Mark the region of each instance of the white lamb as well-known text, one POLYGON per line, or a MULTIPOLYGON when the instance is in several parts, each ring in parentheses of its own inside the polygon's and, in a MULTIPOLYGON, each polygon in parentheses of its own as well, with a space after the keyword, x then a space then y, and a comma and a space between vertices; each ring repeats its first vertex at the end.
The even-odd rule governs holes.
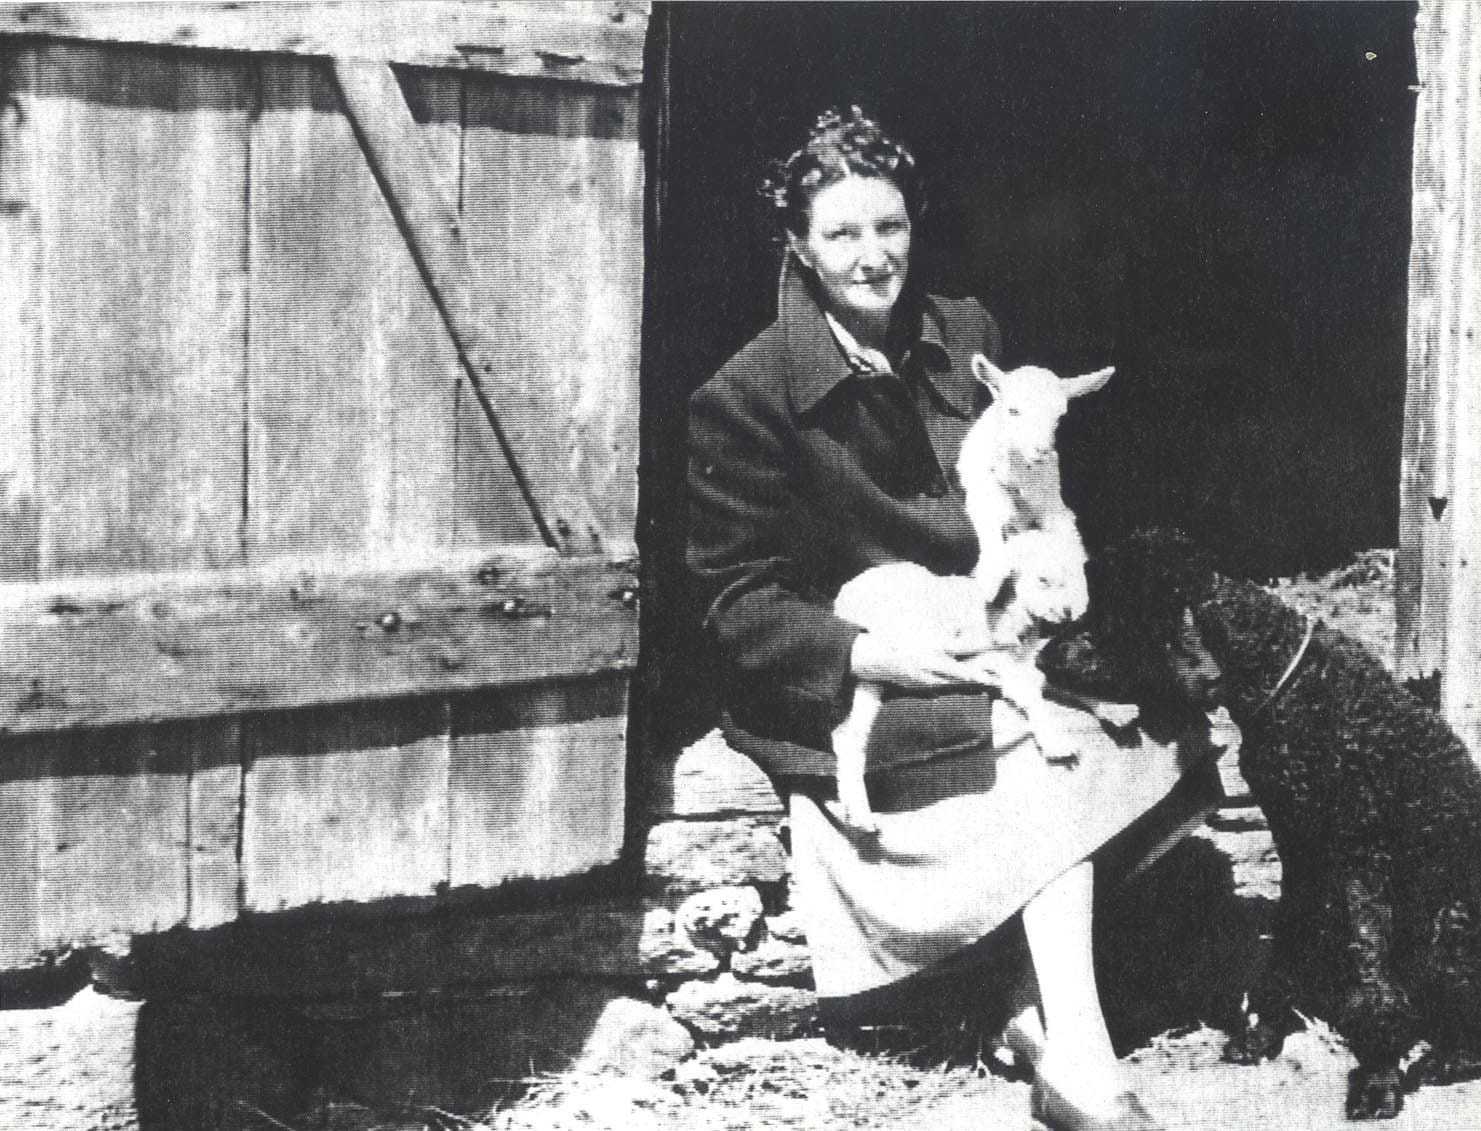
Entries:
MULTIPOLYGON (((957 464, 967 514, 980 540, 979 560, 972 576, 939 576, 912 562, 891 563, 866 570, 843 586, 833 606, 838 615, 869 631, 912 637, 960 655, 983 653, 984 682, 998 684, 1004 699, 1024 716, 1043 756, 1055 761, 1074 757, 1074 751, 1056 745, 1056 727, 1038 725, 1044 701, 1044 681, 1033 661, 1044 641, 1043 627, 1075 619, 1086 611, 1085 550, 1072 513, 1063 501, 1055 434, 1070 399, 1101 389, 1115 372, 1111 367, 1065 381, 1043 367, 1026 366, 1004 373, 980 353, 972 358, 973 373, 991 390, 993 401, 965 436, 957 464)), ((849 715, 832 733, 842 822, 863 833, 878 832, 864 783, 866 745, 882 701, 882 686, 862 679, 856 685, 849 715)), ((1134 706, 1083 702, 1109 726, 1125 726, 1137 717, 1134 706)))

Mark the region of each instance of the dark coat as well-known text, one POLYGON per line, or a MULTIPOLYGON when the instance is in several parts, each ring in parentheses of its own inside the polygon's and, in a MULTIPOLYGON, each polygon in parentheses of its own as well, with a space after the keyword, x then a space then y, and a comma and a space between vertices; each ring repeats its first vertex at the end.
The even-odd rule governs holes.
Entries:
MULTIPOLYGON (((729 741, 777 780, 834 776, 829 733, 847 713, 852 689, 848 656, 858 629, 832 614, 831 604, 842 584, 868 567, 907 559, 942 574, 967 574, 976 563, 977 547, 954 470, 962 438, 989 398, 971 374, 970 357, 980 350, 996 360, 1001 344, 996 324, 976 300, 902 296, 903 357, 896 376, 859 376, 849 366, 801 273, 783 271, 777 318, 691 398, 689 471, 690 517, 688 564, 708 610, 704 625, 723 661, 723 727, 729 741)), ((870 770, 990 747, 990 695, 975 692, 889 696, 873 731, 868 754, 870 770)))

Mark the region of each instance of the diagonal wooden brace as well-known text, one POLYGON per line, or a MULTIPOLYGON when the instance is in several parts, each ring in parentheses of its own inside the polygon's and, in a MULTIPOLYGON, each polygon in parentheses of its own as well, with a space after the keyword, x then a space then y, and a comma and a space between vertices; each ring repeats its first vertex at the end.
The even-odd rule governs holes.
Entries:
POLYGON ((447 329, 470 384, 544 542, 561 553, 591 552, 604 540, 604 527, 587 501, 561 481, 547 463, 519 450, 501 421, 497 409, 501 388, 512 380, 492 359, 498 355, 477 312, 474 263, 455 203, 440 187, 435 169, 390 64, 335 58, 331 61, 351 125, 431 297, 447 329))

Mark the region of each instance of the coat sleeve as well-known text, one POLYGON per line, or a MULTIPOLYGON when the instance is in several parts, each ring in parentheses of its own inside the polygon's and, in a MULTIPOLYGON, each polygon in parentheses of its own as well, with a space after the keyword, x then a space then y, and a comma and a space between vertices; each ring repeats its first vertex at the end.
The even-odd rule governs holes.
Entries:
POLYGON ((788 552, 786 532, 795 500, 791 473, 794 443, 790 420, 777 398, 747 394, 744 383, 730 382, 723 371, 691 399, 688 478, 690 517, 686 562, 707 606, 705 626, 725 660, 742 677, 778 697, 780 711, 831 727, 846 714, 850 688, 849 653, 859 629, 833 614, 829 604, 805 595, 788 552))

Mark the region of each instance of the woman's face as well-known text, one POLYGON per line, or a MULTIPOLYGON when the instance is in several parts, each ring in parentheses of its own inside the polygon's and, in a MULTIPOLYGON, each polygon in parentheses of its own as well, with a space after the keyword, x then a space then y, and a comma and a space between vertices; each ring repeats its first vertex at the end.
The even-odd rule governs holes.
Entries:
POLYGON ((794 253, 816 273, 832 311, 845 322, 859 320, 876 323, 889 315, 902 290, 907 272, 912 230, 903 195, 893 183, 881 177, 851 175, 822 188, 811 200, 807 234, 791 233, 790 242, 794 253))

